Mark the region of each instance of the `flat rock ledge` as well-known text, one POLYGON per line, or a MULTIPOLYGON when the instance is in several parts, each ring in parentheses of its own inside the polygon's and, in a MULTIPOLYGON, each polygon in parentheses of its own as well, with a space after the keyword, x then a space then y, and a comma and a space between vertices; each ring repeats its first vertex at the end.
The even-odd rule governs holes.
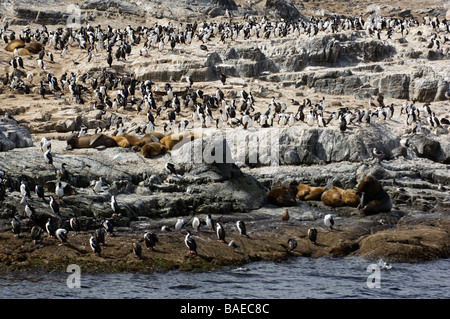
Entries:
POLYGON ((230 266, 240 266, 250 262, 266 260, 266 261, 283 262, 293 258, 336 258, 357 255, 371 261, 382 259, 390 263, 401 262, 420 262, 450 256, 450 220, 439 218, 425 218, 421 220, 410 220, 401 217, 404 213, 399 211, 368 217, 351 216, 347 217, 337 217, 335 229, 327 229, 321 221, 308 221, 296 219, 297 212, 306 207, 291 208, 291 221, 283 222, 278 218, 284 209, 272 207, 268 207, 256 214, 220 218, 227 232, 227 244, 232 240, 239 246, 233 250, 225 243, 218 241, 215 233, 202 229, 192 235, 198 246, 198 255, 190 254, 184 244, 185 230, 162 234, 159 230, 163 222, 146 219, 131 223, 131 227, 117 228, 115 236, 106 236, 106 244, 102 250, 101 257, 94 255, 89 245, 90 231, 82 231, 76 234, 69 233, 68 242, 62 246, 57 246, 58 240, 43 235, 42 240, 35 245, 31 241, 29 233, 25 233, 18 239, 10 232, 0 232, 0 270, 63 271, 71 264, 78 264, 84 272, 149 272, 174 270, 191 271, 205 271, 230 266), (154 250, 147 250, 144 243, 141 260, 132 252, 132 243, 142 240, 144 231, 152 230, 158 233, 159 241, 154 250), (246 220, 249 238, 241 236, 234 225, 237 218, 246 220), (317 244, 311 243, 307 236, 307 230, 312 227, 318 229, 317 244), (298 243, 297 248, 291 251, 287 243, 288 238, 294 238, 298 243))

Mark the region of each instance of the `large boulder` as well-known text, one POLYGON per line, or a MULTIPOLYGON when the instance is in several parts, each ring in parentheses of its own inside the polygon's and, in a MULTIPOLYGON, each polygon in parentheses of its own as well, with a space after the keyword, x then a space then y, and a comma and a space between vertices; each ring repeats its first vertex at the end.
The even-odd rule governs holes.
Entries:
POLYGON ((17 122, 12 119, 9 123, 5 122, 0 122, 0 151, 6 151, 10 150, 14 148, 21 148, 33 146, 33 143, 31 135, 27 128, 17 124, 17 122))
POLYGON ((271 12, 278 18, 282 18, 289 21, 290 20, 296 20, 300 19, 304 20, 305 18, 297 9, 293 3, 288 2, 285 0, 267 0, 265 6, 271 12))
POLYGON ((429 159, 433 161, 442 161, 448 158, 448 154, 447 157, 442 150, 440 142, 435 139, 429 137, 424 135, 415 135, 408 139, 407 144, 413 151, 417 156, 422 157, 429 159))

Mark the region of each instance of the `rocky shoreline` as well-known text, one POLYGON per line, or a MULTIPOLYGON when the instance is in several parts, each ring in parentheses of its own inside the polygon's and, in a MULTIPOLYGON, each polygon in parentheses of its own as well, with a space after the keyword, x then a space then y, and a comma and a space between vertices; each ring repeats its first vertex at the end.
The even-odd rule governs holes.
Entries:
MULTIPOLYGON (((447 185, 449 179, 448 166, 423 158, 406 159, 402 156, 389 160, 367 159, 360 161, 340 161, 328 164, 265 166, 251 168, 241 163, 241 169, 235 163, 177 163, 180 177, 169 176, 164 167, 166 162, 175 159, 174 153, 151 159, 143 159, 138 152, 125 148, 64 150, 65 142, 53 140, 52 147, 55 153, 55 167, 67 162, 75 195, 64 195, 58 215, 53 214, 47 202, 38 200, 33 192, 31 202, 37 213, 42 227, 50 215, 56 218, 62 227, 69 229, 68 220, 75 215, 82 221, 83 230, 76 235, 70 230, 68 242, 60 248, 57 240, 44 234, 41 243, 33 245, 29 232, 33 222, 27 221, 19 190, 8 189, 8 194, 2 204, 5 208, 1 217, 1 268, 5 270, 64 270, 68 263, 86 264, 85 271, 148 271, 177 269, 194 271, 239 265, 258 260, 282 261, 292 257, 342 257, 356 255, 372 260, 382 259, 389 262, 416 262, 449 257, 450 249, 449 191, 439 189, 439 184, 447 185), (392 198, 394 206, 391 212, 365 216, 352 207, 331 208, 318 201, 297 201, 295 206, 288 207, 290 220, 286 222, 280 221, 284 208, 267 204, 267 190, 282 185, 293 185, 300 182, 312 185, 323 185, 329 178, 336 186, 356 189, 357 183, 367 173, 378 178, 392 198), (199 233, 194 232, 190 223, 194 215, 203 219, 208 213, 223 224, 227 233, 227 242, 233 239, 239 248, 234 249, 218 241, 215 233, 202 229, 199 233), (89 237, 104 219, 109 219, 117 229, 115 237, 108 237, 101 257, 94 255, 89 245, 89 237), (132 243, 143 240, 145 231, 154 231, 160 239, 154 252, 143 249, 143 259, 138 259, 132 249, 132 243), (191 230, 198 246, 198 256, 190 255, 184 243, 186 230, 191 230), (12 232, 10 221, 15 214, 21 216, 22 230, 21 238, 17 239, 12 232), (177 218, 183 218, 186 226, 179 232, 165 233, 160 230, 162 225, 174 226, 177 218), (236 220, 245 220, 250 238, 240 236, 235 225, 236 220), (335 217, 336 229, 327 229, 323 223, 323 216, 330 213, 335 217), (116 197, 122 212, 116 216, 110 207, 111 195, 116 197), (316 228, 318 232, 317 244, 310 243, 307 234, 309 228, 316 228), (101 175, 104 180, 103 189, 101 193, 94 193, 93 184, 101 175), (286 242, 293 237, 299 244, 292 252, 286 242)), ((26 179, 30 184, 54 181, 59 173, 41 162, 42 151, 37 147, 2 152, 2 172, 21 172, 11 180, 26 179)), ((180 152, 194 149, 194 141, 181 146, 180 152)), ((212 139, 203 138, 204 149, 210 148, 212 139)))
MULTIPOLYGON (((243 1, 179 1, 179 7, 170 8, 160 1, 85 1, 76 9, 80 10, 80 24, 101 25, 113 24, 121 31, 132 29, 143 39, 134 42, 126 59, 118 58, 108 67, 105 48, 85 49, 76 40, 69 47, 63 58, 62 48, 47 44, 46 51, 55 51, 55 62, 44 56, 45 69, 37 65, 35 54, 24 57, 25 68, 15 68, 9 63, 14 52, 0 50, 0 65, 10 77, 0 87, 0 270, 65 271, 68 264, 79 264, 87 272, 167 271, 166 270, 202 271, 262 260, 279 262, 290 258, 329 258, 355 256, 388 262, 417 262, 450 257, 449 31, 434 28, 412 18, 443 14, 444 7, 406 9, 404 2, 397 8, 389 4, 364 8, 364 19, 379 18, 380 14, 412 22, 407 34, 398 29, 389 37, 385 28, 378 38, 371 28, 342 27, 338 32, 322 29, 312 36, 306 26, 296 29, 296 24, 277 35, 275 27, 263 35, 230 34, 222 41, 218 31, 209 40, 200 40, 201 32, 198 31, 191 43, 178 43, 171 49, 168 40, 163 49, 156 44, 144 45, 154 31, 137 29, 156 19, 161 26, 179 26, 180 29, 195 20, 232 25, 267 25, 266 19, 281 27, 287 21, 307 22, 309 14, 325 21, 339 17, 339 23, 352 16, 349 11, 340 15, 326 10, 341 9, 339 1, 325 1, 325 3, 270 1, 249 3, 243 1), (172 103, 166 103, 168 94, 164 88, 168 82, 180 96, 182 107, 177 115, 177 124, 187 118, 191 123, 188 130, 195 138, 153 158, 146 158, 140 153, 140 146, 67 149, 67 139, 85 129, 91 134, 101 127, 102 134, 115 138, 119 135, 119 122, 124 125, 120 128, 139 139, 148 123, 143 85, 151 84, 157 106, 171 104, 164 110, 148 107, 150 113, 161 113, 154 122, 157 131, 166 135, 177 132, 176 127, 165 130, 172 103), (300 184, 356 190, 364 176, 375 176, 393 201, 393 210, 365 217, 356 207, 329 207, 318 201, 298 199, 289 207, 276 207, 269 203, 266 194, 278 187, 292 187, 300 184), (238 125, 230 122, 219 128, 214 125, 195 126, 192 114, 195 108, 188 99, 199 92, 214 97, 218 88, 222 90, 227 108, 234 102, 239 118, 238 125), (93 79, 103 81, 105 94, 111 101, 119 97, 119 87, 112 85, 136 80, 136 95, 130 96, 124 108, 98 107, 98 86, 94 89, 93 79), (56 238, 48 238, 45 232, 37 245, 31 241, 30 229, 36 224, 45 229, 45 223, 51 217, 70 233, 66 244, 59 246, 56 238), (225 226, 227 244, 232 240, 237 244, 237 249, 218 241, 216 234, 202 227, 198 233, 193 230, 190 222, 197 215, 202 220, 209 214, 225 226), (85 104, 78 102, 67 86, 59 91, 50 91, 48 73, 59 79, 72 72, 85 89, 81 95, 85 104), (273 124, 264 126, 256 120, 251 127, 239 124, 244 116, 242 90, 254 95, 252 116, 273 112, 273 124), (293 126, 278 122, 283 115, 298 115, 299 105, 306 105, 303 112, 324 104, 325 127, 316 118, 312 125, 297 118, 293 126), (104 220, 110 220, 115 229, 115 236, 107 236, 101 256, 93 254, 88 239, 104 220), (56 197, 54 187, 64 163, 69 174, 63 185, 71 185, 60 203, 57 214, 49 206, 50 195, 56 197), (332 115, 339 112, 373 111, 370 122, 349 122, 344 130, 332 115), (27 201, 36 210, 32 222, 26 213, 20 186, 24 180, 32 192, 27 201), (43 136, 52 142, 53 164, 47 166, 40 145, 43 136), (406 124, 407 104, 419 110, 421 127, 406 124), (154 251, 146 249, 142 238, 147 231, 155 232, 159 239, 154 251), (188 229, 196 241, 199 255, 189 253, 184 241, 188 229), (181 231, 166 233, 160 227, 167 225, 173 228, 178 217, 186 221, 181 231), (438 127, 429 123, 424 106, 428 105, 441 123, 438 127), (391 119, 383 119, 377 115, 380 108, 396 107, 391 119), (22 232, 17 239, 12 231, 11 219, 18 215, 22 232), (236 224, 239 219, 246 222, 249 238, 239 235, 236 224), (69 225, 69 219, 76 216, 83 225, 76 235, 69 225), (323 221, 324 215, 333 214, 336 229, 326 228, 323 221), (38 198, 34 191, 36 184, 45 187, 45 201, 38 198), (29 91, 13 86, 14 76, 27 83, 29 91), (133 251, 133 243, 141 242, 143 250, 140 260, 133 251), (443 43, 439 47, 427 47, 435 33, 443 43), (308 237, 308 228, 318 229, 316 245, 308 237), (121 212, 112 211, 111 198, 115 196, 121 212), (298 246, 291 250, 288 245, 288 238, 296 239, 298 246), (169 161, 175 165, 176 174, 165 170, 169 161), (280 220, 286 208, 290 216, 289 222, 280 220), (102 190, 94 190, 94 184, 102 178, 102 190), (45 94, 40 93, 40 81, 46 88, 45 94)), ((30 24, 34 30, 45 24, 53 31, 68 18, 67 1, 50 10, 38 10, 20 0, 14 7, 6 4, 0 13, 11 24, 4 30, 9 37, 13 29, 19 35, 24 26, 30 24)), ((225 109, 222 103, 213 108, 213 117, 217 120, 225 109)))

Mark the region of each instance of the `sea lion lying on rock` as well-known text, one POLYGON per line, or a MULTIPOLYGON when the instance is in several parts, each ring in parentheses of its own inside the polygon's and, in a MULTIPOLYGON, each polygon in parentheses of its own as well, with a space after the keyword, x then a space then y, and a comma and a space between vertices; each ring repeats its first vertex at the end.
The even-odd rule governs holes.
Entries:
POLYGON ((158 155, 166 153, 168 150, 166 146, 160 143, 154 142, 149 142, 151 143, 146 143, 141 149, 141 153, 144 158, 152 158, 158 155))
POLYGON ((162 133, 158 132, 152 132, 150 133, 146 133, 139 141, 137 145, 141 147, 147 143, 156 142, 160 142, 160 140, 164 138, 166 135, 162 133))
POLYGON ((303 184, 301 184, 297 186, 297 191, 296 198, 300 200, 311 200, 316 201, 321 200, 322 193, 326 190, 322 187, 311 187, 307 185, 303 184))
POLYGON ((381 183, 373 176, 368 175, 362 179, 358 186, 358 192, 360 195, 360 203, 357 207, 357 209, 366 215, 370 215, 379 213, 384 212, 389 212, 392 208, 392 200, 389 194, 383 190, 381 183))
POLYGON ((94 135, 87 135, 80 137, 78 137, 75 135, 71 137, 67 140, 67 149, 91 148, 95 148, 101 146, 108 147, 106 148, 113 147, 118 147, 117 142, 111 137, 107 136, 103 134, 96 134, 94 135))
POLYGON ((111 136, 111 138, 115 140, 117 144, 117 146, 124 148, 127 148, 132 146, 132 145, 127 138, 121 135, 117 136, 111 136))
POLYGON ((268 203, 278 206, 295 206, 296 204, 296 199, 295 197, 297 192, 297 188, 295 187, 289 187, 280 186, 280 187, 273 188, 267 195, 267 199, 268 203))
POLYGON ((160 143, 164 144, 167 148, 168 150, 172 150, 177 144, 181 142, 180 146, 186 143, 187 142, 192 141, 196 138, 200 138, 204 136, 202 133, 201 135, 188 132, 182 132, 180 133, 176 133, 166 136, 160 140, 160 143))
POLYGON ((325 205, 332 207, 341 207, 345 206, 356 207, 360 204, 360 198, 355 190, 349 189, 345 190, 335 186, 330 189, 322 193, 321 200, 325 205))
POLYGON ((140 150, 139 149, 143 147, 146 143, 157 142, 159 143, 160 139, 164 138, 165 136, 164 134, 155 132, 151 132, 153 133, 148 133, 141 138, 131 134, 125 133, 121 135, 117 136, 112 136, 113 139, 117 142, 118 146, 126 148, 133 146, 133 147, 137 147, 138 152, 140 150))

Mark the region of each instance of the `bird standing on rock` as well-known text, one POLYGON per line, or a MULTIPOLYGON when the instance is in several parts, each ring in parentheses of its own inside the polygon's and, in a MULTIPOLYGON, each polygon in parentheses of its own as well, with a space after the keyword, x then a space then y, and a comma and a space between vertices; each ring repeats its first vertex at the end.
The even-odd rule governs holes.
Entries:
POLYGON ((289 221, 290 217, 289 214, 288 209, 285 209, 281 217, 281 220, 284 221, 289 221))
POLYGON ((142 248, 140 243, 138 242, 134 242, 133 245, 133 251, 138 258, 141 259, 142 259, 142 248))
POLYGON ((225 231, 221 223, 217 222, 216 225, 216 233, 219 241, 226 243, 225 239, 226 235, 225 231))
POLYGON ((210 231, 214 231, 215 230, 214 225, 213 218, 212 220, 211 214, 207 214, 207 216, 205 220, 207 228, 209 228, 210 231))
POLYGON ((152 232, 146 232, 144 235, 144 241, 146 245, 147 249, 149 249, 151 248, 153 252, 155 246, 158 241, 158 238, 156 234, 152 232))
POLYGON ((200 224, 201 226, 200 219, 196 216, 195 216, 192 221, 192 226, 195 231, 198 232, 199 230, 200 224))
POLYGON ((175 229, 176 231, 180 231, 183 226, 184 222, 184 219, 180 218, 178 218, 175 225, 175 229))
POLYGON ((69 222, 70 225, 72 229, 75 233, 76 234, 81 230, 81 226, 79 220, 78 221, 77 217, 72 217, 69 222))
POLYGON ((31 232, 31 238, 33 241, 33 243, 35 246, 40 239, 40 237, 43 232, 42 228, 36 225, 32 227, 31 232))
POLYGON ((236 224, 238 230, 241 236, 243 236, 250 237, 247 234, 246 230, 246 226, 244 222, 242 221, 237 221, 236 224))
POLYGON ((308 237, 310 241, 314 244, 316 244, 317 238, 317 230, 315 228, 311 228, 309 229, 308 230, 308 237))
POLYGON ((95 238, 93 234, 90 238, 90 244, 92 251, 93 249, 94 254, 98 254, 99 257, 101 254, 101 247, 97 241, 96 242, 95 238))
POLYGON ((18 218, 18 216, 14 216, 12 221, 11 223, 13 231, 14 235, 15 233, 16 238, 20 238, 19 237, 21 230, 21 226, 20 222, 18 218))
POLYGON ((288 241, 289 250, 292 251, 297 248, 298 244, 296 240, 292 238, 289 238, 288 241))
POLYGON ((334 220, 332 215, 330 214, 328 214, 324 216, 324 223, 328 228, 333 229, 334 224, 334 220))
POLYGON ((120 210, 116 199, 114 195, 112 195, 111 198, 111 207, 113 211, 113 214, 119 214, 120 210))
POLYGON ((59 243, 58 246, 62 246, 63 244, 67 242, 67 235, 68 233, 66 229, 60 228, 56 230, 55 234, 56 238, 60 241, 60 245, 59 243))
POLYGON ((197 245, 195 241, 191 236, 191 235, 190 231, 187 231, 187 234, 185 238, 185 243, 188 248, 189 248, 189 253, 195 253, 197 256, 197 245))

